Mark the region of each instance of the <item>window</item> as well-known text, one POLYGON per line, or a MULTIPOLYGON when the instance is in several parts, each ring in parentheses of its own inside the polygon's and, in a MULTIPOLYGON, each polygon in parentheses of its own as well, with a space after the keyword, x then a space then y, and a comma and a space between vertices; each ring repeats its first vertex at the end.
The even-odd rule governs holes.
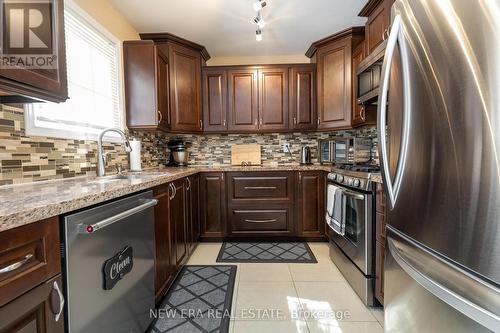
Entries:
MULTIPOLYGON (((26 130, 28 135, 35 135, 74 139, 96 140, 99 132, 108 127, 114 127, 123 129, 123 114, 121 98, 120 73, 120 42, 112 36, 91 18, 75 5, 68 1, 65 10, 65 30, 69 99, 63 103, 39 103, 29 104, 26 108, 26 130)), ((111 132, 107 139, 112 139, 113 135, 111 132)))

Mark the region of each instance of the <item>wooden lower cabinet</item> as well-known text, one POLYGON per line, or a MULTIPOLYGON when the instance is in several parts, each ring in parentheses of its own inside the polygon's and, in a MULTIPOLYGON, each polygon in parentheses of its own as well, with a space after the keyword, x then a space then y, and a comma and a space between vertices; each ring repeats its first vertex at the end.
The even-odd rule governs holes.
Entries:
POLYGON ((187 185, 185 179, 180 179, 173 182, 172 183, 174 191, 170 204, 170 216, 171 222, 174 227, 174 231, 173 236, 175 240, 176 266, 179 267, 185 263, 189 254, 188 249, 187 226, 188 218, 187 220, 186 189, 187 185))
POLYGON ((379 302, 383 305, 384 303, 384 267, 385 251, 385 247, 383 243, 376 241, 376 261, 375 284, 375 296, 379 302))
POLYGON ((158 203, 155 207, 155 295, 156 301, 159 301, 164 292, 173 281, 176 273, 176 258, 173 235, 174 228, 170 219, 170 201, 172 189, 167 184, 154 189, 154 198, 158 200, 158 203))
POLYGON ((200 192, 199 196, 200 200, 200 210, 201 240, 220 240, 225 236, 226 213, 226 188, 224 174, 223 172, 206 172, 199 175, 200 192))
POLYGON ((187 207, 187 239, 189 254, 193 253, 196 247, 200 234, 199 211, 199 179, 198 175, 194 175, 186 178, 187 185, 186 189, 187 207))
POLYGON ((60 274, 49 280, 0 308, 0 333, 60 333, 65 332, 64 323, 64 312, 60 305, 60 297, 57 288, 62 292, 63 290, 63 284, 61 275, 60 274))
POLYGON ((321 171, 299 171, 297 174, 298 181, 296 210, 297 226, 297 235, 304 237, 323 237, 325 234, 325 220, 324 216, 325 208, 325 172, 321 171))

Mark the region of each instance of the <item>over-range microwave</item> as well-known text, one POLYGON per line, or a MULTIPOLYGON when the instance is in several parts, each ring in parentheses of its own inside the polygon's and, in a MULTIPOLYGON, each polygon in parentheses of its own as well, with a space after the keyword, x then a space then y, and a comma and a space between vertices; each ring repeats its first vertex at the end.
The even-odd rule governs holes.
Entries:
POLYGON ((371 158, 372 140, 369 138, 361 138, 349 137, 347 138, 340 138, 321 140, 319 142, 319 159, 321 164, 329 163, 336 164, 347 164, 364 163, 368 162, 371 158))

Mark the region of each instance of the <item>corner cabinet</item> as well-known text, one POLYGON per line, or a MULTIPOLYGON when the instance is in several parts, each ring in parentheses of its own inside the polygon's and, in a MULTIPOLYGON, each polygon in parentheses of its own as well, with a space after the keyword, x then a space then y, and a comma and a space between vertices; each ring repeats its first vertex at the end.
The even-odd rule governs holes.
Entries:
POLYGON ((64 25, 64 7, 63 0, 51 0, 52 7, 50 21, 52 28, 52 37, 51 42, 53 49, 53 54, 56 56, 57 68, 53 69, 0 68, 0 103, 18 103, 31 102, 35 100, 39 100, 55 102, 64 102, 68 97, 68 93, 66 67, 66 61, 64 25))
POLYGON ((160 130, 165 132, 182 133, 198 133, 202 131, 203 125, 202 113, 201 74, 201 67, 209 57, 204 47, 170 34, 141 34, 142 41, 128 41, 124 42, 125 89, 127 114, 127 127, 135 129, 160 130))
POLYGON ((169 52, 169 58, 171 66, 170 81, 170 102, 172 124, 170 129, 174 132, 202 132, 202 126, 201 85, 201 55, 196 51, 173 42, 168 42, 167 45, 169 52))

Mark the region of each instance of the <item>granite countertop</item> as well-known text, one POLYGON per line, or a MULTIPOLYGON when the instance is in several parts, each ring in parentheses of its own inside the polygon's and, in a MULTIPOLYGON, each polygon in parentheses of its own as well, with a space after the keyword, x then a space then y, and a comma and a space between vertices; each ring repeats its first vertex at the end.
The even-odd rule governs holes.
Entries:
POLYGON ((26 184, 0 187, 0 232, 86 207, 150 188, 201 172, 244 171, 305 171, 309 170, 330 171, 331 166, 313 165, 287 165, 279 166, 201 166, 178 168, 159 168, 146 170, 136 173, 129 173, 131 177, 100 184, 95 177, 80 177, 26 184))
POLYGON ((370 180, 374 182, 376 182, 382 184, 383 182, 381 174, 377 173, 379 174, 371 174, 370 176, 370 180))

